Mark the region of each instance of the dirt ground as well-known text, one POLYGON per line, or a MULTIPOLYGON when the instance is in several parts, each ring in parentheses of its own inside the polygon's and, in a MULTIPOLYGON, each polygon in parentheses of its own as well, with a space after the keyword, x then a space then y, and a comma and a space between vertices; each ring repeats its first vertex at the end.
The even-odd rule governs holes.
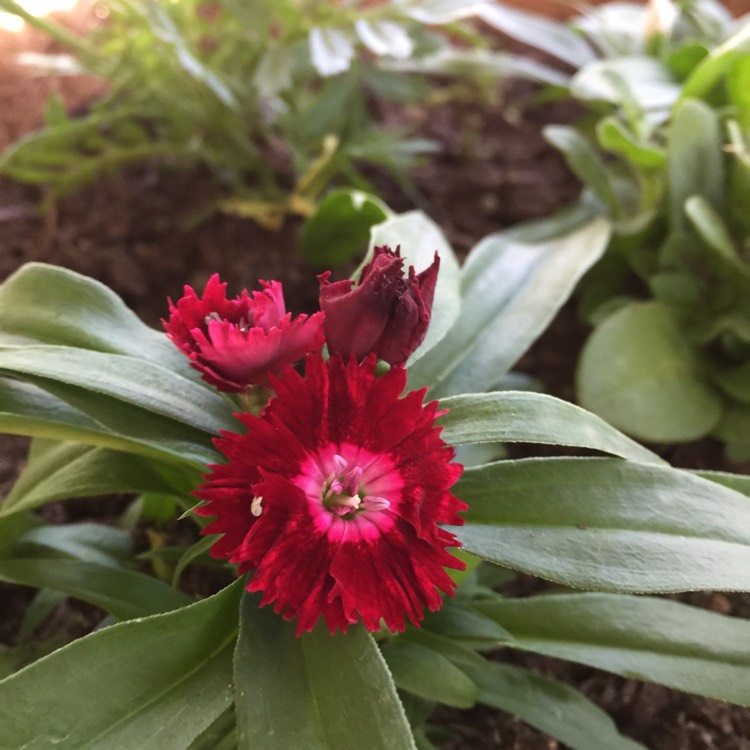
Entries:
MULTIPOLYGON (((302 263, 295 248, 300 222, 290 219, 279 232, 269 232, 248 221, 218 214, 189 232, 184 227, 209 201, 213 188, 210 177, 200 172, 170 173, 145 165, 107 178, 63 200, 45 217, 37 213, 39 191, 0 178, 0 281, 29 260, 64 265, 100 279, 120 294, 149 323, 156 326, 166 311, 165 296, 179 296, 184 283, 200 287, 215 270, 235 289, 255 286, 259 277, 281 280, 292 311, 312 311, 317 303, 316 271, 302 263)), ((539 133, 544 124, 569 118, 570 110, 555 104, 527 110, 520 118, 518 103, 529 97, 529 87, 510 84, 499 102, 491 106, 454 106, 435 111, 383 112, 383 117, 409 121, 422 135, 438 140, 442 148, 436 159, 412 174, 427 210, 438 223, 461 255, 485 235, 527 219, 548 215, 577 196, 578 184, 539 133)), ((616 677, 599 671, 551 659, 504 652, 498 657, 521 663, 577 686, 606 709, 623 732, 654 750, 750 750, 750 710, 616 677)), ((47 95, 57 92, 73 110, 101 91, 100 83, 84 78, 34 78, 13 60, 18 51, 60 51, 37 32, 0 35, 0 149, 38 125, 47 95)), ((437 720, 456 735, 442 746, 443 750, 555 750, 563 746, 503 713, 479 708, 468 712, 441 710, 437 720)), ((572 400, 574 362, 586 333, 569 304, 523 360, 519 369, 539 376, 552 393, 572 400)), ((0 643, 11 643, 30 591, 0 584, 0 643)), ((681 466, 725 468, 718 445, 707 441, 699 445, 665 450, 670 460, 681 466)), ((0 494, 1 498, 24 462, 25 440, 0 436, 0 494)), ((696 605, 743 617, 750 617, 750 597, 704 593, 684 598, 696 605)), ((75 501, 50 508, 51 517, 60 521, 97 514, 92 501, 75 501)), ((69 623, 70 638, 84 632, 92 612, 72 603, 55 615, 69 623)), ((413 208, 412 200, 384 177, 378 179, 384 200, 396 210, 413 208)), ((94 22, 90 10, 80 9, 67 17, 74 28, 86 29, 94 22)), ((528 10, 544 7, 555 16, 568 11, 563 4, 516 1, 528 10)), ((750 0, 736 0, 734 11, 750 12, 750 0)), ((525 594, 535 590, 536 583, 525 579, 519 585, 525 594)))

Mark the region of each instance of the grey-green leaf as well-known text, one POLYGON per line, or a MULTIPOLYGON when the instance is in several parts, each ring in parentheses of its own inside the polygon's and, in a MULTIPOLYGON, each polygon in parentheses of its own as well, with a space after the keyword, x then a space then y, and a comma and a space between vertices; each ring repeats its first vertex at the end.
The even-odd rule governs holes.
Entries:
POLYGON ((497 563, 576 588, 638 593, 696 590, 750 590, 750 502, 744 495, 684 471, 654 465, 604 458, 556 458, 504 461, 466 470, 453 491, 469 504, 466 526, 451 528, 468 552, 497 563))
POLYGON ((411 367, 409 373, 411 387, 430 385, 432 396, 440 398, 460 393, 482 392, 498 382, 544 329, 567 298, 582 275, 602 255, 610 235, 610 224, 602 218, 592 218, 584 208, 570 213, 522 225, 513 229, 488 236, 473 249, 461 273, 461 314, 442 341, 411 367))
POLYGON ((514 647, 582 663, 637 679, 652 681, 677 689, 748 706, 750 702, 750 622, 662 599, 610 594, 579 593, 505 600, 477 605, 480 610, 495 619, 514 634, 514 647))
POLYGON ((484 394, 469 394, 450 397, 441 400, 441 407, 449 411, 439 420, 443 427, 442 439, 453 445, 501 442, 522 442, 572 446, 598 450, 622 457, 652 463, 665 463, 658 456, 616 430, 597 416, 579 407, 548 395, 522 391, 500 391, 484 394))

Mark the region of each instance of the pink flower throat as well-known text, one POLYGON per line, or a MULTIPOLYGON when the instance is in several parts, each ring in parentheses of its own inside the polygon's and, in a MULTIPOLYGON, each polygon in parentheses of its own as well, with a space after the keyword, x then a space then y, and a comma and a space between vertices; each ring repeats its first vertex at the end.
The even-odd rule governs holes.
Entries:
POLYGON ((352 516, 360 510, 378 511, 387 509, 390 505, 390 501, 383 497, 368 494, 365 488, 361 484, 363 469, 359 466, 354 466, 350 468, 349 463, 337 453, 334 457, 334 469, 321 487, 321 499, 325 508, 339 516, 352 516))

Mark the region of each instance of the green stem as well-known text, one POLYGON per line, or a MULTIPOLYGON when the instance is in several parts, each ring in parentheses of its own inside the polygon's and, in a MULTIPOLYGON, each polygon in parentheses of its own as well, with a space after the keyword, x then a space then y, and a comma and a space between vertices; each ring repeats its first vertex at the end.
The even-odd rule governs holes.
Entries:
POLYGON ((29 25, 42 31, 54 39, 62 43, 86 57, 92 56, 92 50, 84 40, 72 34, 60 25, 45 19, 37 17, 28 12, 18 3, 14 0, 0 0, 0 9, 19 17, 29 25))

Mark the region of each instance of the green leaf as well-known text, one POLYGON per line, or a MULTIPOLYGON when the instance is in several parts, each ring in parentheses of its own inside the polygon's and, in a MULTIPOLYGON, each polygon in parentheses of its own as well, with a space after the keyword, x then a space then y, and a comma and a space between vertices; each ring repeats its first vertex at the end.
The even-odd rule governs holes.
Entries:
POLYGON ((481 668, 468 668, 467 672, 479 687, 479 702, 510 713, 575 750, 645 750, 643 745, 621 735, 609 715, 575 689, 557 681, 516 666, 488 662, 481 668))
POLYGON ((320 269, 343 264, 366 248, 372 227, 388 218, 392 213, 385 204, 376 197, 358 190, 340 189, 332 192, 320 203, 315 212, 304 224, 299 237, 300 251, 306 260, 320 269))
POLYGON ((491 561, 572 587, 625 592, 670 592, 702 589, 750 591, 750 502, 744 495, 681 470, 614 459, 552 458, 505 461, 466 470, 453 491, 471 507, 465 512, 467 526, 451 528, 467 551, 491 561))
POLYGON ((554 68, 523 56, 475 48, 464 49, 444 47, 430 55, 412 58, 408 60, 388 63, 388 70, 401 73, 408 72, 430 75, 448 75, 462 78, 483 77, 494 79, 501 78, 517 78, 554 86, 566 86, 571 76, 554 68))
POLYGON ((720 45, 715 47, 697 66, 683 85, 681 95, 683 100, 693 97, 702 98, 709 94, 719 81, 735 63, 738 59, 742 59, 750 50, 750 24, 746 23, 740 27, 738 31, 720 45))
POLYGON ((503 600, 478 604, 479 609, 511 631, 515 639, 514 647, 585 664, 636 679, 653 681, 679 690, 750 706, 750 622, 662 599, 609 594, 576 593, 503 600))
POLYGON ((665 463, 658 456, 617 431, 597 416, 574 405, 548 395, 530 392, 501 391, 485 394, 468 394, 441 399, 440 407, 449 411, 439 420, 443 428, 442 437, 448 444, 457 445, 476 443, 513 442, 537 443, 580 447, 598 450, 622 457, 652 463, 665 463))
POLYGON ((192 375, 186 359, 168 339, 165 334, 156 331, 145 325, 114 292, 100 282, 63 268, 30 262, 17 271, 0 286, 0 341, 5 344, 22 343, 38 343, 68 346, 144 358, 175 370, 186 376, 192 375))
POLYGON ((353 741, 369 750, 415 750, 413 739, 391 677, 380 653, 371 636, 361 626, 352 626, 347 634, 330 635, 322 624, 311 633, 295 638, 295 623, 286 622, 269 607, 259 608, 260 596, 246 594, 242 602, 240 635, 235 654, 235 697, 240 747, 261 747, 265 750, 289 750, 294 747, 309 750, 350 750, 353 741))
POLYGON ((464 606, 460 601, 446 601, 439 611, 427 614, 423 622, 423 633, 428 631, 447 638, 454 643, 468 642, 474 647, 484 647, 511 639, 510 634, 495 622, 468 606, 464 606))
POLYGON ((23 557, 34 557, 26 551, 30 548, 38 554, 40 549, 45 556, 51 551, 86 562, 119 567, 132 559, 134 554, 134 545, 131 536, 125 531, 99 523, 83 522, 57 525, 38 526, 27 531, 19 538, 16 547, 17 552, 23 557))
POLYGON ((569 167, 581 180, 614 215, 618 213, 618 199, 610 172, 602 158, 592 144, 580 133, 573 126, 551 125, 545 127, 543 131, 545 139, 562 153, 569 167))
POLYGON ((60 443, 37 459, 29 462, 11 490, 0 505, 0 516, 32 509, 50 501, 99 495, 149 491, 170 493, 174 488, 145 458, 111 450, 72 443, 60 443))
POLYGON ((111 354, 63 346, 32 345, 0 347, 0 372, 27 380, 44 388, 46 381, 50 380, 70 385, 110 397, 212 434, 222 429, 231 429, 236 426, 229 405, 215 392, 159 365, 126 355, 111 354))
POLYGON ((679 324, 666 306, 658 302, 632 304, 618 310, 597 327, 585 344, 578 364, 577 379, 578 399, 583 407, 598 414, 617 428, 640 439, 657 442, 689 441, 707 435, 717 423, 722 411, 721 398, 702 372, 696 353, 684 338, 679 324))
POLYGON ((440 257, 440 268, 435 293, 431 321, 424 341, 411 356, 408 363, 411 368, 444 337, 457 318, 461 304, 459 289, 460 270, 455 254, 437 225, 422 212, 412 211, 392 217, 372 228, 370 242, 372 246, 388 245, 393 249, 400 245, 402 255, 406 260, 405 266, 412 265, 418 274, 433 262, 436 251, 440 257))
POLYGON ((668 133, 668 170, 671 199, 670 218, 673 229, 684 231, 690 228, 685 212, 686 201, 693 196, 700 195, 720 214, 724 201, 724 190, 725 174, 722 148, 723 144, 720 121, 716 112, 701 101, 688 99, 681 102, 675 109, 668 133))
POLYGON ((596 131, 597 137, 602 148, 621 156, 634 165, 646 169, 659 169, 666 164, 666 154, 663 149, 636 139, 631 132, 627 130, 621 122, 614 117, 606 117, 597 122, 596 131))
POLYGON ((210 447, 210 439, 206 433, 188 427, 89 391, 47 381, 44 390, 30 383, 19 382, 0 377, 0 430, 7 433, 61 441, 66 440, 101 446, 183 464, 187 463, 200 470, 218 458, 218 454, 210 447))
POLYGON ((237 609, 241 586, 234 585, 207 599, 177 611, 108 627, 73 643, 0 682, 0 747, 36 750, 53 747, 63 750, 83 750, 89 748, 158 748, 162 750, 183 750, 232 704, 231 658, 237 627, 237 609))
POLYGON ((536 47, 576 68, 590 64, 595 57, 592 47, 581 36, 561 22, 518 9, 492 3, 481 3, 479 7, 479 15, 481 19, 498 30, 525 44, 536 47))
POLYGON ((635 55, 625 55, 610 59, 598 60, 587 65, 572 77, 570 86, 571 92, 576 98, 587 100, 598 100, 612 103, 622 110, 634 110, 632 114, 642 119, 659 121, 664 119, 678 97, 680 92, 680 87, 672 78, 668 69, 655 58, 635 55))
POLYGON ((750 278, 750 268, 743 261, 738 254, 730 233, 723 219, 703 196, 696 195, 687 199, 684 206, 686 214, 694 227, 711 250, 734 272, 746 278, 750 278))
POLYGON ((187 567, 209 551, 218 538, 218 535, 211 534, 200 538, 197 542, 188 547, 185 551, 179 558, 174 569, 172 581, 173 587, 177 585, 182 574, 187 567))
POLYGON ((582 275, 602 254, 609 238, 610 226, 603 218, 592 219, 585 209, 526 224, 510 230, 488 236, 472 250, 461 272, 461 314, 441 343, 409 369, 410 387, 430 385, 432 397, 442 398, 451 395, 486 390, 499 381, 545 328, 565 301, 582 275))
POLYGON ((74 598, 90 603, 103 609, 119 619, 131 619, 184 607, 192 601, 190 597, 153 577, 131 570, 78 560, 45 557, 0 560, 0 580, 10 583, 62 592, 74 598))
POLYGON ((476 702, 478 691, 477 686, 465 673, 439 652, 419 643, 402 638, 383 644, 381 651, 397 687, 428 699, 460 708, 471 708, 476 702))
POLYGON ((750 361, 746 363, 714 373, 714 380, 733 398, 745 404, 750 405, 750 361))

